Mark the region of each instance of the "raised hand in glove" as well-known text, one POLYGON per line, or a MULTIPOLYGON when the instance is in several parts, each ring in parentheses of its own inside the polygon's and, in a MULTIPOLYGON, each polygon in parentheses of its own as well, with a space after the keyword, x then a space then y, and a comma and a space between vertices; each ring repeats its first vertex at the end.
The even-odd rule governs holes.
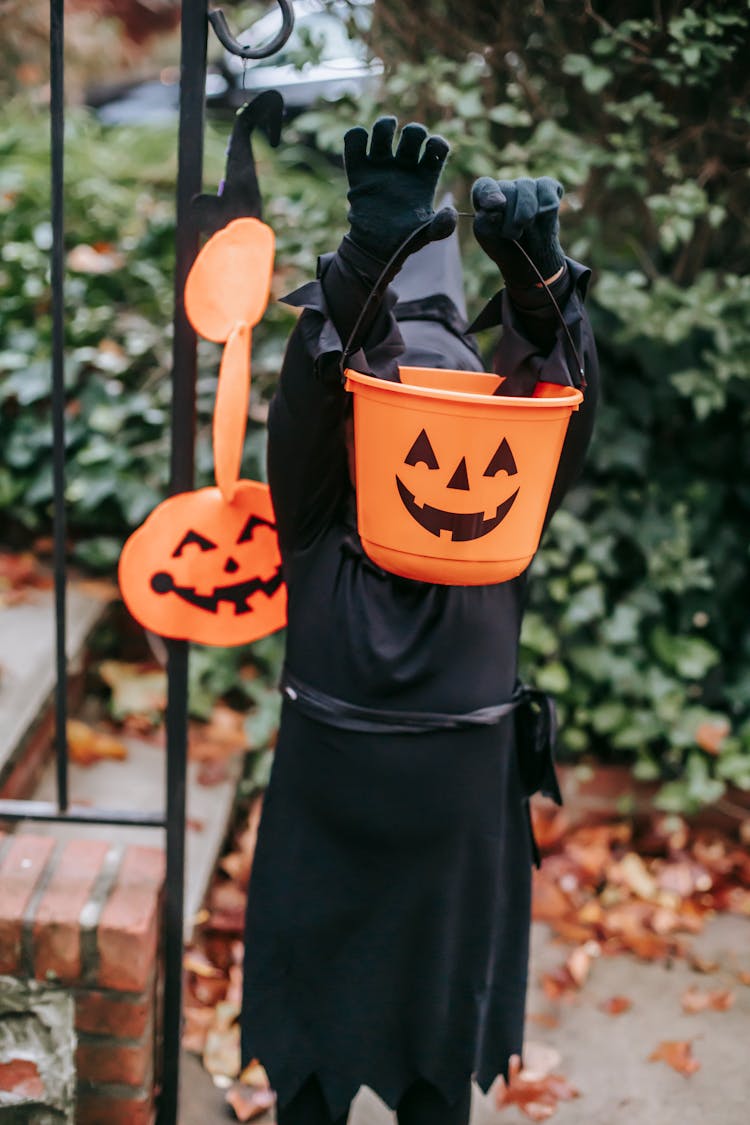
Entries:
POLYGON ((381 117, 373 124, 369 152, 367 151, 368 133, 364 127, 351 128, 344 137, 344 161, 348 184, 350 238, 361 249, 383 262, 388 261, 405 239, 431 218, 431 223, 409 249, 410 253, 433 241, 449 236, 455 228, 457 217, 455 210, 450 206, 435 214, 433 204, 436 187, 449 152, 449 144, 441 136, 429 136, 424 125, 415 123, 404 125, 395 153, 392 148, 397 123, 395 117, 381 117))
POLYGON ((498 266, 510 291, 531 288, 540 284, 539 278, 513 241, 517 240, 529 256, 544 280, 549 281, 557 275, 565 264, 564 254, 560 245, 558 211, 564 188, 550 176, 537 179, 524 178, 508 181, 482 177, 473 184, 472 199, 475 212, 474 233, 481 247, 498 266))

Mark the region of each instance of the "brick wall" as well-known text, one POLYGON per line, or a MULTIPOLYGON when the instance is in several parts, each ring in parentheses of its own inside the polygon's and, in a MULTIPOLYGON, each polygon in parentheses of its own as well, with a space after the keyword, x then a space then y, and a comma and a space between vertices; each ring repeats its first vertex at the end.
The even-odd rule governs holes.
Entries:
MULTIPOLYGON (((74 1119, 77 1125, 149 1125, 153 1121, 157 1016, 160 900, 164 876, 163 851, 141 846, 113 846, 103 841, 77 840, 60 843, 49 837, 16 834, 0 841, 0 974, 20 980, 34 980, 54 985, 71 996, 75 1012, 77 1106, 74 1119)), ((6 1049, 0 1065, 0 1106, 13 1096, 10 1083, 16 1082, 18 1108, 28 1101, 29 1084, 20 1081, 28 1068, 28 1049, 19 1044, 17 1061, 25 1065, 14 1067, 6 1049)), ((38 1082, 33 1095, 39 1100, 38 1082)))

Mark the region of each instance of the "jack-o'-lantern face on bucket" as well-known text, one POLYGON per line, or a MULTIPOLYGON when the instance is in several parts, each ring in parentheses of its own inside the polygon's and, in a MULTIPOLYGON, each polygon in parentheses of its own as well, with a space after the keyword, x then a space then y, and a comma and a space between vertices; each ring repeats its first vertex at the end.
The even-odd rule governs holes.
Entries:
POLYGON ((239 480, 234 501, 227 505, 217 487, 174 496, 161 504, 127 542, 120 561, 120 583, 127 606, 138 621, 161 635, 203 643, 227 645, 247 643, 285 625, 286 601, 273 510, 266 485, 239 480))
POLYGON ((520 487, 509 490, 508 482, 519 473, 511 448, 506 438, 502 437, 492 449, 483 453, 477 447, 448 459, 439 455, 440 447, 431 441, 426 429, 422 429, 406 453, 403 466, 395 477, 398 493, 407 512, 422 527, 436 537, 445 537, 454 542, 465 542, 483 537, 498 527, 513 505, 520 487))

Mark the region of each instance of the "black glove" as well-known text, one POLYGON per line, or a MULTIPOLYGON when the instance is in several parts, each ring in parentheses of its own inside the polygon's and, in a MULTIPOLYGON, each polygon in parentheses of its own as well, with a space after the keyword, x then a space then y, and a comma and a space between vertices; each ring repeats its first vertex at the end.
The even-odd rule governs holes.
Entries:
POLYGON ((350 129, 344 137, 344 160, 348 183, 350 238, 364 251, 384 263, 389 260, 401 244, 422 224, 431 219, 431 223, 409 249, 411 253, 432 241, 447 237, 453 232, 457 219, 456 211, 450 206, 436 214, 433 209, 435 190, 449 151, 449 145, 441 136, 429 136, 423 124, 411 123, 404 127, 394 156, 392 146, 397 123, 395 117, 381 117, 373 125, 369 155, 367 151, 368 133, 362 126, 350 129), (427 137, 422 156, 420 152, 427 137))
POLYGON ((563 193, 562 185, 548 176, 537 179, 522 178, 514 181, 495 180, 483 176, 473 184, 472 200, 475 211, 474 232, 481 247, 498 266, 510 291, 531 288, 539 284, 539 278, 512 240, 518 241, 539 271, 546 281, 560 270, 565 261, 559 238, 558 210, 563 193))

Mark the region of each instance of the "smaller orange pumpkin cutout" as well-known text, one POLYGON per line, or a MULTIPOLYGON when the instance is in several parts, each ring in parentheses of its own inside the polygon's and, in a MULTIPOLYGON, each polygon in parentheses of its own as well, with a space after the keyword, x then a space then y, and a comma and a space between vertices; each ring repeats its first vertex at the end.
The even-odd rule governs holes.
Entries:
POLYGON ((185 310, 195 330, 209 339, 225 343, 219 376, 213 423, 213 446, 217 486, 179 494, 162 502, 126 542, 120 558, 119 579, 123 599, 134 618, 145 627, 165 637, 221 646, 247 644, 283 627, 286 622, 286 598, 272 502, 267 484, 239 479, 249 402, 251 331, 264 312, 269 296, 274 250, 274 233, 257 219, 239 219, 217 233, 206 243, 193 265, 185 287, 185 310))
POLYGON ((215 342, 225 342, 236 323, 242 322, 252 327, 260 321, 268 303, 273 270, 275 239, 272 229, 256 218, 242 218, 232 222, 209 239, 199 253, 189 273, 184 292, 185 310, 192 325, 201 336, 215 342))
POLYGON ((119 580, 125 602, 133 617, 152 631, 170 638, 224 646, 249 643, 284 626, 286 619, 286 589, 283 582, 273 509, 268 486, 257 482, 239 480, 233 502, 227 505, 219 489, 212 487, 173 496, 160 504, 126 543, 119 562, 119 580))

